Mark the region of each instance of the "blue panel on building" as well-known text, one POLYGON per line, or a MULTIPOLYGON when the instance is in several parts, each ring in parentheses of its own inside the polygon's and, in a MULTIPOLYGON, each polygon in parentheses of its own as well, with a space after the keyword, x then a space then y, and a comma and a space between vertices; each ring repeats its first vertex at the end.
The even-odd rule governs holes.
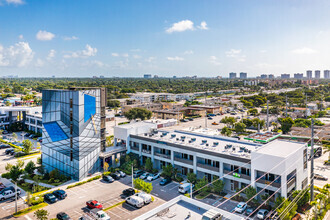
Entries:
POLYGON ((84 122, 88 121, 96 112, 96 101, 95 97, 88 95, 84 94, 84 122))
POLYGON ((43 124, 52 141, 55 142, 67 139, 68 137, 64 132, 60 126, 59 126, 57 122, 48 122, 43 124))

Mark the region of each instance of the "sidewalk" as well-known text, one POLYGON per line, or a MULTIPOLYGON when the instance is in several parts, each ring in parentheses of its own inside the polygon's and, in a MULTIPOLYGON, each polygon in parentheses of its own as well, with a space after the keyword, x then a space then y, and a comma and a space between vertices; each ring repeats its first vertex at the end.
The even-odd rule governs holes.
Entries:
MULTIPOLYGON (((6 187, 10 187, 11 186, 15 187, 15 184, 10 181, 10 180, 0 177, 0 182, 2 182, 6 187)), ((26 195, 26 193, 22 188, 18 187, 17 188, 21 190, 20 198, 21 197, 25 197, 26 195)))

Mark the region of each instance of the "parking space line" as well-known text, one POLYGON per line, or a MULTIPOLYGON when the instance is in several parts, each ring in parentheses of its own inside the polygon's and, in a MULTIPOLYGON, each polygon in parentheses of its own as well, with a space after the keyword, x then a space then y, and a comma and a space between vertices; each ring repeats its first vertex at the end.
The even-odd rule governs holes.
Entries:
POLYGON ((74 212, 78 214, 79 216, 83 215, 77 211, 74 210, 74 212))
POLYGON ((111 214, 116 216, 117 217, 122 218, 122 217, 114 213, 109 210, 108 209, 109 214, 110 212, 111 214))
MULTIPOLYGON (((117 208, 126 213, 127 214, 131 214, 131 213, 117 206, 118 207, 114 207, 117 208)), ((129 207, 131 207, 137 210, 135 207, 131 206, 129 207)))
POLYGON ((175 186, 170 189, 171 190, 172 190, 178 187, 178 185, 175 186))

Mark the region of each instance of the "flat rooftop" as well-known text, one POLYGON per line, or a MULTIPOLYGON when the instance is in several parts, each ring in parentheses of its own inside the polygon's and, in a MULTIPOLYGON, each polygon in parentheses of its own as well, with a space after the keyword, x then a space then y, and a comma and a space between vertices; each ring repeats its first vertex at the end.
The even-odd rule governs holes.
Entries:
POLYGON ((265 145, 261 148, 260 148, 256 151, 257 153, 266 154, 274 156, 283 157, 287 157, 293 153, 300 149, 306 145, 306 143, 295 142, 286 140, 275 140, 265 145))
POLYGON ((255 141, 263 143, 267 143, 272 140, 273 140, 281 135, 278 133, 267 132, 265 133, 255 133, 251 134, 247 137, 246 137, 243 139, 247 140, 255 141))
POLYGON ((234 138, 230 138, 217 135, 208 135, 201 133, 196 133, 189 131, 180 131, 176 130, 174 131, 156 130, 149 133, 141 134, 137 135, 145 138, 152 139, 157 141, 171 143, 185 146, 212 152, 217 153, 224 154, 236 157, 251 159, 251 151, 254 151, 262 147, 262 145, 245 141, 238 140, 234 138))

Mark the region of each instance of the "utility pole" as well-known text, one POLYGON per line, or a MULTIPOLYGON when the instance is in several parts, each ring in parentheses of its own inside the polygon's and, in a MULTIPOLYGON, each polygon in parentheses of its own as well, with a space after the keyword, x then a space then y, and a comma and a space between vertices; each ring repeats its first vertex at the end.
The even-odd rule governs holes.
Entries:
POLYGON ((287 94, 286 96, 286 117, 288 117, 288 111, 287 104, 288 106, 287 99, 287 94))
POLYGON ((308 118, 307 113, 307 94, 305 92, 306 100, 306 111, 305 109, 306 120, 308 118))
POLYGON ((311 122, 311 154, 310 152, 311 156, 311 180, 310 189, 311 201, 314 201, 314 120, 312 117, 311 122))
POLYGON ((267 132, 269 129, 269 100, 267 100, 267 132))
POLYGON ((17 202, 17 183, 15 180, 15 213, 19 212, 18 211, 17 202))
POLYGON ((133 162, 132 165, 132 188, 134 188, 133 179, 134 181, 133 172, 133 162))

